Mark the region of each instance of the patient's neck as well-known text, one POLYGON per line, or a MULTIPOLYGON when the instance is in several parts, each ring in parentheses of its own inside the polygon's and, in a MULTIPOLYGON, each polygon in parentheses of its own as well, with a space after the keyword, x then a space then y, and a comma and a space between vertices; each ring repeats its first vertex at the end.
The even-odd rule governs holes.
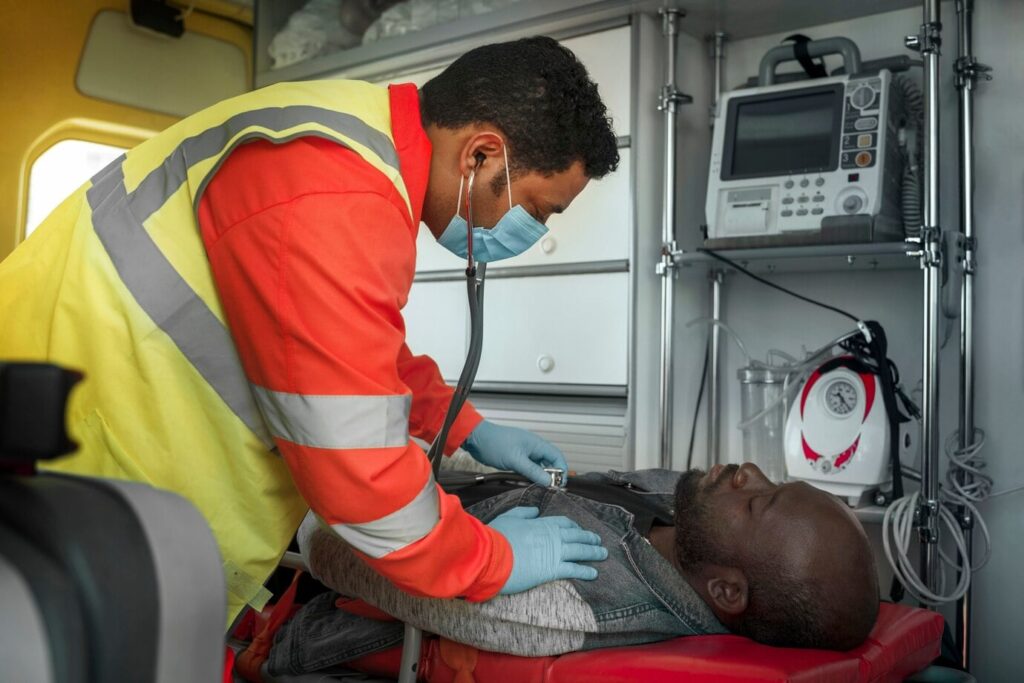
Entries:
MULTIPOLYGON (((680 575, 708 605, 712 606, 706 587, 699 578, 683 570, 679 563, 678 555, 675 550, 676 530, 674 526, 653 526, 647 536, 651 544, 676 570, 680 575)), ((716 616, 721 620, 722 616, 716 611, 716 616)))
POLYGON ((652 526, 647 536, 653 548, 674 566, 681 574, 683 573, 678 563, 678 558, 675 552, 675 526, 652 526))

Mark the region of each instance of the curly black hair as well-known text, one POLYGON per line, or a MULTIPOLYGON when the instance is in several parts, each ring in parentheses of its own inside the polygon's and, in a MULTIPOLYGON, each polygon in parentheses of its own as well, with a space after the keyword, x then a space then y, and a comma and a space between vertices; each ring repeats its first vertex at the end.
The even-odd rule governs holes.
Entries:
POLYGON ((600 178, 615 170, 619 160, 616 139, 606 107, 599 96, 598 89, 574 54, 551 38, 537 36, 514 41, 483 46, 466 53, 422 87, 421 108, 424 123, 448 129, 483 123, 494 125, 505 135, 510 148, 509 169, 512 175, 535 171, 544 174, 559 173, 579 160, 588 178, 600 178))

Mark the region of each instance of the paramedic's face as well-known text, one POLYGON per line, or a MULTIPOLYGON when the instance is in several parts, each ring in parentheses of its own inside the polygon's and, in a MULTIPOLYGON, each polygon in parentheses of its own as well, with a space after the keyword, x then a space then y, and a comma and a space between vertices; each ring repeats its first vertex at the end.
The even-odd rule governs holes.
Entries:
MULTIPOLYGON (((566 170, 547 175, 534 171, 511 176, 511 206, 521 205, 526 212, 541 223, 546 223, 550 215, 562 213, 585 187, 588 179, 584 172, 582 163, 577 161, 566 170)), ((504 161, 496 159, 485 162, 477 176, 474 197, 474 222, 478 227, 492 228, 510 208, 509 192, 506 186, 504 161)))
POLYGON ((511 168, 511 205, 521 205, 526 212, 544 224, 551 215, 564 212, 589 181, 582 161, 575 161, 564 170, 550 173, 516 171, 517 161, 515 149, 505 147, 504 137, 488 127, 474 124, 454 131, 429 125, 426 130, 432 144, 430 171, 422 218, 436 238, 447 228, 457 206, 465 218, 466 189, 459 199, 460 178, 465 183, 474 171, 473 220, 475 227, 492 228, 510 208, 508 185, 506 181, 506 155, 511 168))
POLYGON ((708 473, 693 469, 681 476, 676 493, 676 522, 682 562, 691 569, 706 563, 742 567, 769 556, 779 559, 796 572, 817 575, 830 570, 820 553, 808 552, 835 535, 849 532, 852 524, 861 533, 858 522, 840 501, 804 482, 793 482, 780 485, 774 484, 752 462, 741 465, 715 465, 708 473))

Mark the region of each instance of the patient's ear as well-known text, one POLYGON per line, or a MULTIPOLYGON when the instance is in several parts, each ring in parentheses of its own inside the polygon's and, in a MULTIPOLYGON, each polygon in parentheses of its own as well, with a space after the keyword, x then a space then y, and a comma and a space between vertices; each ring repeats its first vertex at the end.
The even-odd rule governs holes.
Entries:
POLYGON ((706 578, 706 591, 715 612, 730 616, 739 616, 746 610, 748 603, 748 582, 743 572, 737 568, 717 566, 708 566, 705 572, 706 578))

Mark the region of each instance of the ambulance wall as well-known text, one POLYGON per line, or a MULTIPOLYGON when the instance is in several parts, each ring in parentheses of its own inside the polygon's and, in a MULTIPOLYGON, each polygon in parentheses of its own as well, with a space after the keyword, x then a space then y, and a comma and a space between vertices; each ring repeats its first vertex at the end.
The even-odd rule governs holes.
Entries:
MULTIPOLYGON (((995 81, 981 83, 976 92, 976 229, 979 242, 976 296, 976 423, 988 433, 985 454, 998 492, 1024 484, 1024 449, 1021 445, 1020 415, 1024 408, 1024 192, 1024 123, 1020 118, 1020 93, 1024 91, 1024 54, 1019 41, 1024 32, 1024 4, 1014 0, 985 0, 976 3, 974 51, 980 61, 994 67, 995 81)), ((982 509, 996 544, 990 564, 975 576, 974 648, 973 669, 979 681, 1019 681, 1020 634, 1024 632, 1024 594, 1018 579, 1024 560, 1024 548, 1019 541, 1024 502, 1024 492, 993 498, 982 509)), ((915 265, 905 269, 874 272, 789 273, 772 276, 773 281, 868 319, 878 319, 888 332, 890 354, 902 371, 904 385, 912 388, 922 376, 922 275, 915 265)), ((769 349, 778 348, 795 355, 820 346, 850 328, 850 321, 782 295, 734 273, 723 285, 723 316, 743 339, 753 357, 763 360, 769 349)), ((709 313, 710 292, 705 271, 683 271, 678 295, 674 467, 686 469, 688 444, 708 328, 686 322, 709 313)), ((946 229, 958 229, 957 97, 952 68, 956 53, 956 13, 952 2, 942 4, 943 38, 941 69, 941 224, 946 229)), ((865 59, 905 53, 903 36, 917 32, 923 16, 917 8, 800 30, 813 38, 845 35, 858 43, 865 59)), ((699 243, 706 183, 707 153, 680 154, 680 240, 689 250, 699 243), (704 176, 695 180, 692 167, 702 164, 704 176)), ((724 461, 741 461, 739 386, 736 373, 746 362, 723 332, 721 447, 724 461)), ((943 440, 957 428, 958 320, 943 320, 943 326, 953 325, 940 361, 940 432, 943 440)), ((761 56, 789 33, 727 42, 724 87, 735 88, 756 72, 761 56)), ((706 466, 706 405, 699 418, 692 465, 706 466)), ((688 118, 704 113, 710 94, 682 80, 679 87, 697 98, 686 110, 688 118)), ((877 545, 879 527, 868 528, 877 545)), ((638 449, 638 466, 642 466, 643 451, 638 449)), ((919 80, 920 68, 910 73, 919 80)), ((942 611, 952 620, 952 609, 942 611)))
MULTIPOLYGON (((0 110, 0 224, 0 260, 23 239, 29 169, 41 153, 62 139, 79 139, 111 145, 130 147, 177 121, 176 117, 105 101, 84 95, 76 89, 75 81, 80 57, 94 16, 102 10, 128 11, 128 0, 78 0, 74 2, 47 0, 20 2, 10 0, 3 3, 0 43, 4 57, 0 62, 0 90, 4 97, 4 106, 0 110)), ((251 55, 251 30, 244 25, 195 11, 186 19, 186 29, 233 43, 247 55, 251 55)), ((174 40, 158 36, 155 40, 174 40)))

